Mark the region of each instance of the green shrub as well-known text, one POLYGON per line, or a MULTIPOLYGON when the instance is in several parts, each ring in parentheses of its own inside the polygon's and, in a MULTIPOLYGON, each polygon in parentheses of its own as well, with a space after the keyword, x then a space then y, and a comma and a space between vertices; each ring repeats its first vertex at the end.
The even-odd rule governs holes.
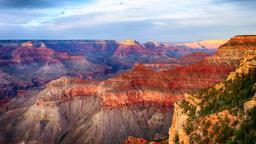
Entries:
POLYGON ((175 133, 174 142, 175 144, 179 144, 179 138, 178 133, 175 133))
POLYGON ((256 108, 255 108, 249 112, 248 115, 248 119, 244 121, 241 125, 239 130, 238 130, 234 133, 235 139, 233 142, 235 142, 243 144, 251 144, 249 143, 255 144, 256 142, 256 108))

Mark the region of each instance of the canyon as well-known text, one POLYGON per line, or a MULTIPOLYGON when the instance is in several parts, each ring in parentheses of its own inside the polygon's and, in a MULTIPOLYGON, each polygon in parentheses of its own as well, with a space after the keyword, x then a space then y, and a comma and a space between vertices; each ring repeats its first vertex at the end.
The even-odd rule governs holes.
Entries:
POLYGON ((42 86, 48 83, 49 81, 54 80, 63 76, 70 76, 85 79, 103 80, 114 76, 121 72, 129 70, 137 63, 142 63, 149 66, 154 70, 168 69, 173 66, 191 64, 190 60, 186 58, 179 60, 181 57, 198 52, 204 53, 204 55, 196 56, 192 62, 197 62, 208 56, 207 53, 211 55, 215 51, 206 49, 182 48, 174 44, 165 44, 153 42, 149 42, 142 44, 133 40, 127 40, 119 42, 112 40, 35 40, 31 41, 21 40, 0 40, 0 79, 4 82, 0 84, 0 98, 1 100, 16 96, 20 92, 36 87, 42 86))
MULTIPOLYGON (((195 93, 199 90, 211 87, 224 80, 229 74, 240 66, 240 61, 247 55, 248 51, 256 49, 256 36, 236 36, 227 41, 216 41, 207 49, 205 42, 198 44, 204 47, 195 48, 187 44, 149 42, 142 44, 133 40, 127 40, 122 42, 108 41, 1 41, 0 64, 1 87, 0 143, 93 143, 97 144, 128 143, 145 143, 152 140, 168 139, 168 130, 171 126, 169 140, 171 144, 177 130, 181 127, 188 116, 177 108, 179 101, 192 101, 186 93, 195 93), (214 49, 220 46, 215 53, 214 49), (133 138, 128 136, 138 137, 133 138)), ((180 141, 187 142, 180 137, 187 138, 185 133, 179 132, 180 141)))

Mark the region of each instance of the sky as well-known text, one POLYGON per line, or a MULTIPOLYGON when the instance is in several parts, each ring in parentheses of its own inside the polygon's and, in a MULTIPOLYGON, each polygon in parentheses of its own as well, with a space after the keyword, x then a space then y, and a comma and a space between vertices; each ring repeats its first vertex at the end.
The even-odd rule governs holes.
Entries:
POLYGON ((191 41, 211 39, 227 39, 235 35, 246 34, 256 34, 256 0, 0 0, 0 39, 104 39, 113 40, 134 39, 141 42, 150 41, 159 41, 164 42, 177 41, 191 41))

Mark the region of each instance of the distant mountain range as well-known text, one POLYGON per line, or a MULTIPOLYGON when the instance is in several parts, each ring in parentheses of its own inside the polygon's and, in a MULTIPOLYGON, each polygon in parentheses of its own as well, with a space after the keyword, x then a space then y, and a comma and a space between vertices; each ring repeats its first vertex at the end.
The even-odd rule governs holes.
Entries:
POLYGON ((196 62, 201 60, 208 55, 206 53, 211 54, 215 51, 211 49, 198 49, 187 47, 181 47, 181 45, 169 44, 164 44, 148 42, 149 43, 141 44, 133 40, 126 40, 121 42, 105 40, 35 40, 31 41, 23 40, 0 40, 0 65, 1 81, 4 81, 0 85, 0 99, 16 95, 18 90, 26 90, 33 87, 37 87, 62 76, 71 76, 86 79, 105 79, 122 71, 131 69, 135 63, 141 63, 151 65, 152 68, 162 69, 177 65, 184 65, 196 62), (202 52, 206 54, 195 57, 191 60, 187 58, 179 59, 185 56, 196 52, 202 52))

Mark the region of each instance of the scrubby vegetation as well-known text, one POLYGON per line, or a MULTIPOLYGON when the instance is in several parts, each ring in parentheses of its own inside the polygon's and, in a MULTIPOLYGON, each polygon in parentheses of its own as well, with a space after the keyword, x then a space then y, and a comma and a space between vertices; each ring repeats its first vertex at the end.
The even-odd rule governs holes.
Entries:
POLYGON ((189 139, 190 143, 208 143, 212 142, 216 143, 235 144, 256 144, 256 108, 249 112, 244 113, 244 103, 248 101, 253 97, 256 92, 256 69, 251 69, 247 74, 239 75, 235 75, 235 78, 232 80, 227 80, 222 83, 223 85, 218 89, 213 88, 207 89, 202 90, 201 92, 197 92, 196 97, 202 99, 202 102, 198 104, 201 108, 198 115, 196 115, 196 107, 184 100, 179 103, 179 104, 189 117, 184 127, 186 134, 189 135, 189 139), (230 112, 231 117, 236 117, 239 118, 230 120, 228 116, 217 114, 225 111, 230 112), (213 123, 208 120, 210 115, 217 119, 213 123))
POLYGON ((194 117, 195 116, 196 108, 196 107, 189 103, 184 100, 183 100, 179 102, 181 103, 180 104, 182 108, 184 111, 184 112, 188 112, 187 113, 190 117, 194 117))
POLYGON ((179 144, 179 138, 178 133, 176 133, 174 138, 174 142, 175 144, 179 144))
POLYGON ((235 131, 235 136, 233 137, 235 137, 233 141, 232 142, 232 143, 247 144, 253 143, 254 144, 256 143, 256 108, 253 109, 248 113, 247 118, 245 121, 243 121, 241 125, 239 130, 235 131))
POLYGON ((227 109, 234 113, 235 114, 243 112, 243 104, 247 101, 254 95, 255 91, 253 87, 256 82, 256 70, 253 70, 248 74, 241 77, 237 76, 236 77, 234 81, 225 81, 224 84, 226 86, 219 90, 211 89, 210 89, 208 94, 204 97, 204 101, 200 104, 202 107, 201 116, 208 115, 206 114, 211 114, 222 111, 226 109, 227 109))

